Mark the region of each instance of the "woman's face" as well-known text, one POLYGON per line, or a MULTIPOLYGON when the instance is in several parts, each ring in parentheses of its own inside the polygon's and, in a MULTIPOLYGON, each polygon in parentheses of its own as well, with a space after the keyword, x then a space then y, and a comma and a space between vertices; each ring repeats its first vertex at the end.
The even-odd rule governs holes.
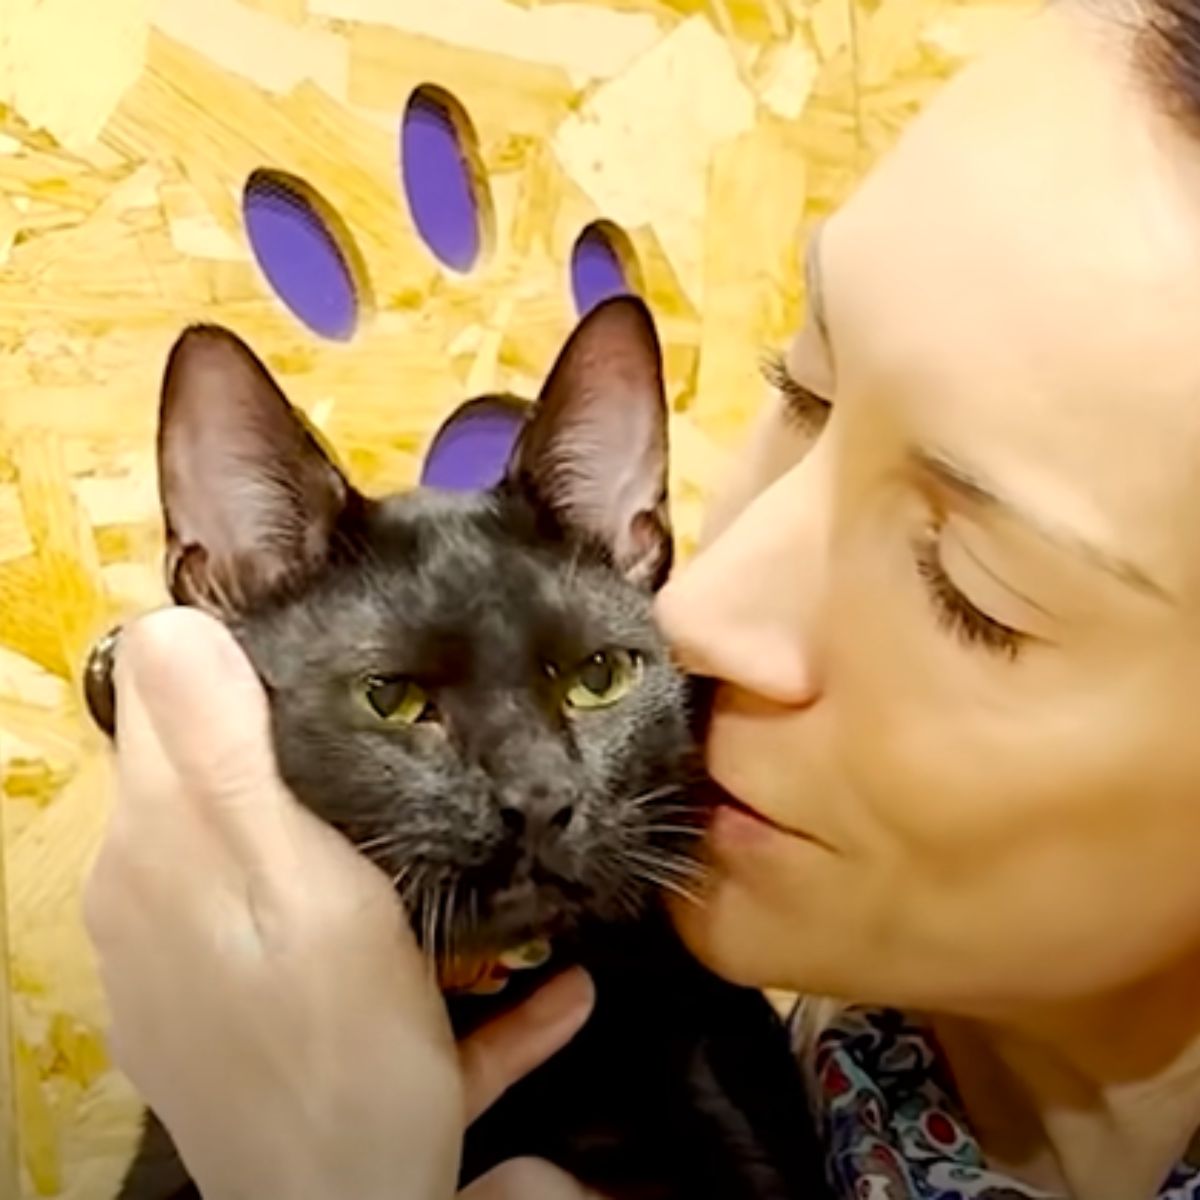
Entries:
POLYGON ((716 779, 755 815, 721 809, 712 834, 717 873, 709 906, 680 914, 686 938, 714 967, 745 982, 981 1014, 1130 984, 1200 945, 1200 149, 1153 110, 1119 31, 1058 8, 1034 20, 1009 48, 960 75, 810 247, 810 322, 787 354, 794 396, 776 396, 701 555, 663 594, 661 613, 689 666, 718 679, 708 763, 716 779), (804 388, 832 400, 825 419, 804 388))

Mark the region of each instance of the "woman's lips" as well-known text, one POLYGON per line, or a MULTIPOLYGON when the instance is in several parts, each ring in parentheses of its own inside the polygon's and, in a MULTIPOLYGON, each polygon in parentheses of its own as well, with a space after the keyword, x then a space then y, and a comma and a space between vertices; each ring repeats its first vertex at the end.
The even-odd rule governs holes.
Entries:
POLYGON ((710 839, 719 845, 729 844, 742 845, 757 844, 766 839, 780 836, 795 840, 818 842, 812 835, 784 826, 735 797, 714 781, 710 780, 707 800, 712 810, 710 839))
POLYGON ((716 848, 748 848, 779 837, 782 831, 742 804, 721 804, 714 813, 710 830, 710 839, 716 848))

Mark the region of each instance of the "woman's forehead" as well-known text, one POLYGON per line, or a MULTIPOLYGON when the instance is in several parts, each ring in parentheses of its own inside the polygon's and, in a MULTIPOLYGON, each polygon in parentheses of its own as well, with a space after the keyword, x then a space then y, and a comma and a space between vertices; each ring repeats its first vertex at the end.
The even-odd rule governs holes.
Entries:
POLYGON ((1034 18, 1009 46, 965 71, 938 99, 824 231, 820 248, 824 303, 835 355, 839 395, 886 384, 890 402, 998 475, 1020 468, 1057 484, 1060 505, 1071 492, 1128 536, 1163 517, 1163 504, 1179 505, 1182 487, 1199 517, 1200 391, 1200 143, 1169 123, 1137 84, 1130 46, 1073 11, 1057 9, 1034 18))
MULTIPOLYGON (((972 290, 983 295, 1004 285, 1057 284, 1059 288, 1081 288, 1107 310, 1129 296, 1128 308, 1142 312, 1150 294, 1180 302, 1200 295, 1200 140, 1156 110, 1136 68, 1133 40, 1068 7, 1041 13, 1003 49, 968 68, 946 88, 825 231, 825 242, 838 241, 846 253, 880 254, 913 270, 909 282, 920 283, 920 270, 949 269, 961 278, 967 268, 987 268, 972 290), (1095 285, 1112 288, 1112 294, 1096 296, 1095 285)), ((1148 316, 1165 316, 1161 304, 1148 316)))

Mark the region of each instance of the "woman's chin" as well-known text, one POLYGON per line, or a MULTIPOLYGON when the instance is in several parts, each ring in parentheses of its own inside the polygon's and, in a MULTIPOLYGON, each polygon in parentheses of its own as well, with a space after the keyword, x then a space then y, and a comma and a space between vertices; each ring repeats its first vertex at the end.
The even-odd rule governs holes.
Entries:
POLYGON ((737 885, 716 875, 701 902, 675 898, 669 900, 669 910, 676 929, 688 950, 707 968, 731 982, 743 986, 761 988, 777 986, 764 960, 761 933, 754 914, 744 894, 739 896, 737 885))

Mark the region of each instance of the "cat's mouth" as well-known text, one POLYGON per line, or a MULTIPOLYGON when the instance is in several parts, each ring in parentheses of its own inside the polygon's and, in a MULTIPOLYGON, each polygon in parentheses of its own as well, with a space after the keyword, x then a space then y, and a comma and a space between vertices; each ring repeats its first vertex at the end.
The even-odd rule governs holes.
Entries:
MULTIPOLYGON (((585 928, 637 920, 659 888, 683 891, 700 870, 693 859, 675 850, 629 840, 623 848, 629 862, 594 854, 562 871, 531 856, 514 864, 511 855, 501 855, 465 869, 449 862, 397 856, 399 865, 385 858, 373 860, 395 877, 395 883, 423 952, 435 968, 439 984, 445 993, 489 993, 501 991, 515 973, 540 968, 551 958, 551 947, 558 956, 571 956, 585 928)), ((354 844, 370 848, 393 835, 383 833, 354 844)))
POLYGON ((565 880, 537 881, 527 877, 492 891, 480 890, 456 907, 460 916, 448 926, 437 921, 437 913, 446 911, 435 901, 433 923, 416 919, 414 925, 425 951, 435 959, 441 990, 453 993, 491 993, 501 991, 515 972, 540 968, 550 959, 553 944, 571 936, 588 907, 586 890, 565 880))
POLYGON ((485 956, 473 958, 459 957, 440 964, 438 975, 440 987, 445 993, 492 994, 503 990, 514 972, 536 969, 548 962, 552 954, 550 942, 545 938, 534 938, 492 959, 485 956))

